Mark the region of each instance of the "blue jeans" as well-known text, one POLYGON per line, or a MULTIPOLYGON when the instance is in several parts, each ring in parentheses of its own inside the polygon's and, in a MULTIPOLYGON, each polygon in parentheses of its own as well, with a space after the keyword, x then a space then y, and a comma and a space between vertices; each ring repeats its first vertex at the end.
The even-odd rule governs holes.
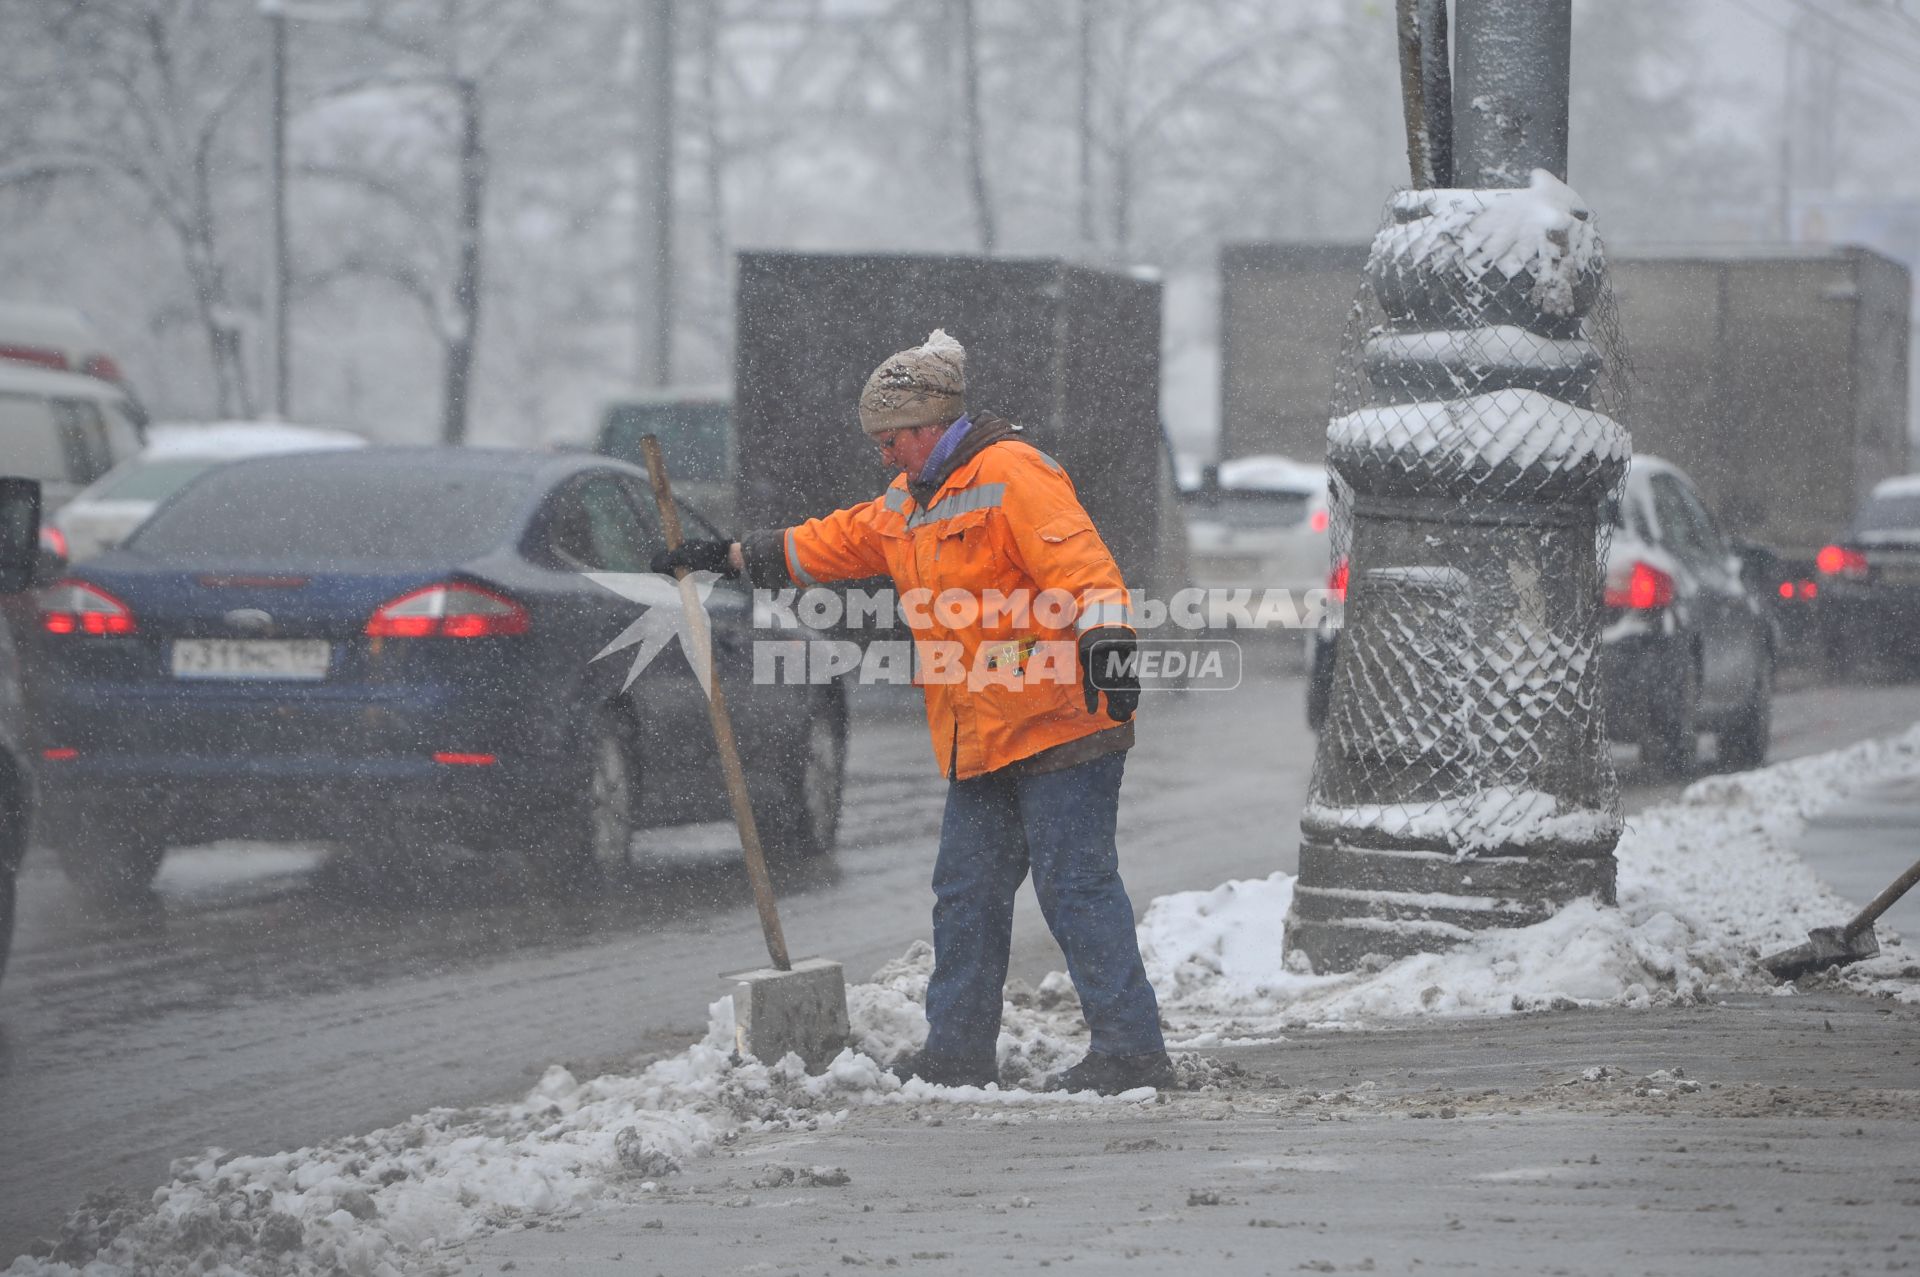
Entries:
POLYGON ((1136 938, 1133 911, 1118 871, 1115 825, 1125 753, 1120 751, 1065 770, 1029 777, 1009 777, 994 773, 950 784, 933 882, 935 967, 926 996, 929 1055, 992 1069, 1000 1024, 1016 892, 1031 867, 1038 904, 1065 960, 1091 1031, 1092 1050, 1122 1056, 1164 1051, 1156 997, 1145 976, 1136 938))

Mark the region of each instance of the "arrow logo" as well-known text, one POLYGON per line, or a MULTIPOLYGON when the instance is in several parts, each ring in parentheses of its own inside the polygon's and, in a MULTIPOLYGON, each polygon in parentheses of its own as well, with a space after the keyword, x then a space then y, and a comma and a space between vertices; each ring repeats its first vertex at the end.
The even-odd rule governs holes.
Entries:
MULTIPOLYGON (((683 607, 678 585, 674 577, 653 573, 592 573, 583 574, 597 585, 647 609, 591 659, 596 661, 626 648, 639 645, 621 690, 627 690, 652 660, 677 636, 703 692, 711 698, 711 653, 707 646, 696 643, 691 619, 683 607)), ((687 575, 697 591, 697 602, 707 636, 711 636, 712 628, 706 602, 720 575, 709 571, 694 571, 687 575)))

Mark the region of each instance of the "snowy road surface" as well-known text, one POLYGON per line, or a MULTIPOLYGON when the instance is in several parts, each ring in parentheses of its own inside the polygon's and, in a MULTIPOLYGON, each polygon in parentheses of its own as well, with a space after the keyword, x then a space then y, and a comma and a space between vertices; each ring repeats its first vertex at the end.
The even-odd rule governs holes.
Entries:
MULTIPOLYGON (((169 1160, 212 1146, 270 1151, 391 1122, 436 1103, 478 1102, 522 1092, 556 1060, 584 1076, 643 1054, 676 1048, 699 1033, 720 972, 756 962, 761 940, 727 827, 706 827, 656 839, 653 859, 610 899, 566 904, 524 901, 512 881, 494 884, 502 898, 377 907, 339 888, 318 854, 287 848, 177 852, 161 875, 159 907, 141 916, 89 917, 46 856, 35 854, 23 872, 21 929, 0 1007, 0 1259, 16 1254, 89 1191, 114 1186, 141 1192, 163 1179, 169 1160)), ((1302 729, 1302 681, 1284 673, 1221 695, 1194 694, 1150 705, 1142 743, 1130 761, 1122 815, 1123 858, 1137 908, 1154 896, 1292 868, 1314 739, 1302 729)), ((927 931, 928 878, 943 793, 912 705, 865 714, 856 729, 843 849, 832 862, 787 873, 781 883, 786 934, 796 953, 835 956, 859 979, 927 931)), ((1776 757, 1792 757, 1894 732, 1920 719, 1920 687, 1848 687, 1783 694, 1776 711, 1776 757)), ((1029 898, 1017 930, 1014 975, 1034 981, 1059 963, 1029 898)), ((1627 764, 1630 808, 1677 793, 1679 785, 1650 786, 1627 764)))

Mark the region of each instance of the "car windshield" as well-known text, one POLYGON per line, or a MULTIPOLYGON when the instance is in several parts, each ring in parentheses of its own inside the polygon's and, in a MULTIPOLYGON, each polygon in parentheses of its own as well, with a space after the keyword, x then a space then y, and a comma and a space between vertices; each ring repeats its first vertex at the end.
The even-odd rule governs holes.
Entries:
POLYGON ((1312 498, 1307 492, 1284 490, 1247 490, 1221 489, 1211 493, 1198 492, 1185 495, 1190 518, 1213 521, 1237 528, 1273 528, 1294 526, 1305 518, 1312 498))
POLYGON ((97 500, 158 502, 175 492, 193 478, 220 463, 220 458, 198 457, 159 461, 143 461, 128 467, 95 490, 90 496, 97 500))
POLYGON ((478 556, 506 541, 523 506, 530 481, 526 475, 469 468, 430 468, 389 462, 385 465, 269 463, 240 464, 212 471, 162 509, 128 542, 130 548, 148 556, 305 563, 412 564, 426 561, 458 563, 478 556))
POLYGON ((1856 531, 1863 532, 1910 531, 1920 532, 1920 492, 1874 497, 1859 515, 1856 531))

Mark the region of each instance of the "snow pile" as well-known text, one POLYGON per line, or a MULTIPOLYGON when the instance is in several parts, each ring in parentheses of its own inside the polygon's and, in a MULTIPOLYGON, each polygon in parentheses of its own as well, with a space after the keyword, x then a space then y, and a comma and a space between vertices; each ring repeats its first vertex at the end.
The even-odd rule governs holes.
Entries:
POLYGON ((264 1156, 235 1156, 219 1150, 175 1164, 173 1182, 155 1191, 148 1210, 96 1199, 75 1214, 49 1260, 18 1259, 7 1274, 86 1272, 92 1277, 129 1273, 206 1271, 225 1264, 249 1272, 377 1274, 391 1272, 402 1255, 526 1218, 574 1211, 625 1186, 638 1191, 743 1129, 831 1124, 850 1097, 889 1086, 877 1064, 847 1052, 820 1077, 808 1077, 795 1058, 773 1066, 730 1060, 730 1030, 719 1013, 705 1041, 634 1076, 607 1075, 583 1083, 556 1064, 520 1102, 466 1111, 436 1109, 389 1128, 329 1145, 264 1156))
MULTIPOLYGON (((1844 922, 1858 906, 1838 899, 1793 850, 1810 817, 1834 801, 1877 781, 1920 772, 1920 727, 1902 736, 1745 773, 1712 777, 1691 785, 1677 802, 1647 810, 1630 823, 1618 846, 1620 908, 1580 901, 1530 928, 1486 932, 1448 953, 1416 956, 1361 972, 1320 977, 1285 968, 1279 958, 1295 879, 1285 874, 1156 899, 1140 925, 1142 950, 1169 1028, 1185 1046, 1271 1036, 1291 1026, 1353 1026, 1421 1014, 1495 1014, 1554 1007, 1688 1002, 1711 994, 1775 989, 1759 958, 1804 940, 1809 929, 1844 922)), ((1920 963, 1882 929, 1882 955, 1822 978, 1862 992, 1920 1003, 1920 963)))
MULTIPOLYGON (((815 1077, 793 1055, 774 1065, 734 1058, 732 998, 713 1003, 704 1040, 634 1076, 606 1075, 584 1082, 556 1064, 520 1102, 466 1110, 438 1109, 364 1136, 268 1156, 237 1156, 218 1149, 174 1163, 174 1178, 146 1202, 96 1197, 72 1214, 51 1256, 15 1259, 5 1277, 92 1277, 199 1272, 394 1275, 409 1258, 467 1237, 541 1218, 577 1214, 595 1201, 658 1192, 661 1180, 745 1130, 831 1128, 855 1105, 949 1102, 983 1106, 1078 1106, 1106 1102, 1089 1093, 1057 1094, 1018 1088, 936 1088, 920 1080, 902 1084, 879 1064, 925 1041, 924 998, 933 953, 921 942, 848 994, 855 1044, 815 1077)), ((1010 1009, 999 1052, 1004 1075, 1037 1081, 1081 1052, 1062 1037, 1079 1017, 1064 977, 1043 987, 1032 1010, 1010 1009)), ((1121 1102, 1149 1100, 1151 1089, 1119 1096, 1121 1102)))

